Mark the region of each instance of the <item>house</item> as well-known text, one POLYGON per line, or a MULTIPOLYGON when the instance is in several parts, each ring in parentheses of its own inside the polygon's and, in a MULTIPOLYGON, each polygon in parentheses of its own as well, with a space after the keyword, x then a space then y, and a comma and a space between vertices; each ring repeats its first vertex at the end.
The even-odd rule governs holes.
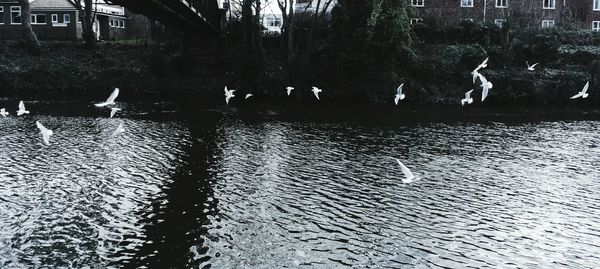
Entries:
MULTIPOLYGON (((277 1, 265 0, 261 0, 261 22, 262 30, 265 35, 274 35, 281 34, 281 29, 283 25, 283 17, 281 8, 279 6, 277 1)), ((241 17, 241 1, 235 1, 219 0, 219 6, 226 10, 227 19, 232 20, 230 19, 239 20, 241 17)), ((293 6, 294 12, 307 14, 315 12, 318 1, 316 0, 295 0, 293 6)), ((337 0, 321 0, 319 7, 319 12, 323 12, 326 8, 326 17, 327 19, 337 0)), ((310 17, 302 15, 296 18, 305 19, 310 17)))
MULTIPOLYGON (((77 9, 67 0, 36 0, 30 3, 31 13, 31 19, 32 28, 40 40, 75 40, 78 38, 76 30, 77 9)), ((21 7, 18 0, 0 0, 0 39, 20 39, 24 36, 21 24, 21 7)))
POLYGON ((491 22, 501 27, 507 22, 517 27, 536 28, 565 27, 574 27, 600 31, 600 0, 405 0, 415 9, 415 16, 409 20, 411 24, 415 24, 424 22, 436 25, 442 25, 457 24, 461 21, 466 20, 478 22, 491 22))
MULTIPOLYGON (((76 40, 82 38, 82 14, 70 0, 34 0, 30 2, 32 28, 40 40, 76 40)), ((98 40, 146 39, 151 39, 151 31, 148 30, 152 22, 142 15, 127 13, 123 7, 106 3, 101 0, 96 0, 93 9, 95 16, 93 27, 98 40), (133 29, 128 32, 128 26, 133 29)), ((23 39, 23 30, 21 24, 21 8, 18 0, 0 0, 0 40, 23 39)))

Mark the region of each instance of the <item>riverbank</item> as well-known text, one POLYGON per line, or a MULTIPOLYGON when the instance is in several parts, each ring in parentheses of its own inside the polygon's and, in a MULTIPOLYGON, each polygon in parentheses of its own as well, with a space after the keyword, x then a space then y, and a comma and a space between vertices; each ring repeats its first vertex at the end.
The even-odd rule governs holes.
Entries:
MULTIPOLYGON (((367 73, 358 66, 334 68, 326 63, 331 54, 324 47, 322 59, 315 59, 315 68, 307 75, 290 76, 275 47, 267 45, 266 74, 259 87, 249 88, 238 76, 235 48, 218 57, 190 57, 178 55, 178 45, 173 43, 142 44, 101 43, 97 51, 91 53, 79 44, 68 42, 44 42, 42 56, 36 57, 28 55, 18 42, 0 42, 0 95, 12 99, 26 98, 40 100, 68 99, 73 100, 102 100, 115 86, 122 89, 120 98, 124 101, 163 100, 193 101, 206 106, 223 104, 222 89, 225 85, 237 90, 236 97, 241 100, 246 93, 253 93, 255 98, 267 103, 288 102, 293 103, 312 102, 314 97, 310 91, 312 85, 322 88, 321 101, 330 103, 392 104, 397 84, 404 83, 407 98, 402 102, 406 105, 457 105, 467 90, 474 89, 475 106, 479 106, 480 87, 472 82, 470 71, 486 57, 490 57, 489 67, 481 71, 494 85, 484 106, 521 105, 580 105, 590 107, 600 103, 600 94, 594 94, 600 83, 600 46, 590 45, 585 42, 562 40, 548 44, 547 38, 536 38, 526 49, 523 43, 506 55, 498 44, 475 44, 448 40, 446 44, 429 42, 423 38, 401 62, 397 71, 378 82, 377 70, 369 70, 373 75, 370 81, 368 74, 359 76, 354 73, 367 73), (585 100, 572 100, 568 98, 578 92, 589 79, 591 96, 585 100), (527 71, 525 61, 527 57, 533 62, 540 62, 535 71, 527 71), (289 85, 297 86, 291 97, 286 96, 284 88, 289 85), (545 53, 527 55, 524 50, 539 50, 545 53)), ((542 32, 544 37, 554 33, 542 32)))

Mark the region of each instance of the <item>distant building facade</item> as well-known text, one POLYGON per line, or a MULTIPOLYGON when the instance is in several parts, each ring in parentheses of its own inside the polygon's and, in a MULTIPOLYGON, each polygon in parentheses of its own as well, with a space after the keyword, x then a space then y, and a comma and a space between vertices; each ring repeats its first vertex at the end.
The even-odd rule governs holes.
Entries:
POLYGON ((464 20, 479 22, 491 22, 501 27, 504 23, 508 22, 517 27, 538 28, 565 27, 574 27, 596 31, 600 31, 600 0, 406 0, 416 11, 416 15, 410 19, 410 24, 423 23, 432 23, 438 25, 456 24, 464 20))
MULTIPOLYGON (((70 0, 35 0, 30 2, 32 28, 40 40, 70 40, 74 41, 82 38, 82 15, 70 0)), ((143 15, 128 13, 123 7, 109 4, 99 0, 94 4, 95 17, 93 28, 96 33, 98 40, 147 39, 151 39, 152 34, 150 29, 152 22, 143 15)), ((18 0, 0 0, 0 40, 13 40, 23 38, 21 7, 18 0)))

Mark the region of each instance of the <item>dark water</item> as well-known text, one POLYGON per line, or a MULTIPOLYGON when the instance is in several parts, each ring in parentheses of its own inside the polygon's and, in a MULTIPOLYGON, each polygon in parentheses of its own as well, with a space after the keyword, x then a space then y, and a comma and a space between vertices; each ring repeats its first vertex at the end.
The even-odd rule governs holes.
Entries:
POLYGON ((506 111, 464 111, 425 113, 410 111, 399 113, 351 107, 341 112, 295 108, 281 109, 234 108, 184 112, 169 104, 129 105, 117 119, 106 119, 104 113, 86 105, 40 103, 31 105, 32 116, 0 119, 0 268, 116 267, 133 268, 331 268, 342 267, 375 268, 600 268, 600 121, 593 120, 597 112, 558 113, 506 111), (422 179, 412 184, 401 184, 401 172, 390 156, 399 158, 422 179), (43 146, 35 125, 37 119, 55 131, 51 146, 43 146), (128 131, 114 138, 112 132, 121 121, 128 131))

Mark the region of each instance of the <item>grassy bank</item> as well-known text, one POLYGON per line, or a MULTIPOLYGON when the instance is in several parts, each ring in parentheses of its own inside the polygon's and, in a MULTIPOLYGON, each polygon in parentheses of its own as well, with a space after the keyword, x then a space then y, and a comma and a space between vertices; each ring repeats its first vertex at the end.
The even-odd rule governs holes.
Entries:
POLYGON ((165 44, 139 44, 101 43, 96 52, 87 51, 81 44, 66 42, 43 42, 43 54, 38 57, 28 55, 19 42, 0 42, 0 96, 11 98, 54 99, 63 99, 102 100, 115 86, 123 89, 120 100, 173 99, 191 92, 203 91, 223 84, 221 73, 223 68, 218 68, 219 64, 212 61, 207 63, 197 59, 189 59, 177 56, 177 49, 175 45, 165 44))
POLYGON ((236 95, 241 98, 248 92, 254 93, 257 98, 263 100, 301 102, 314 99, 309 89, 314 85, 323 88, 322 98, 323 102, 354 102, 391 105, 397 84, 405 83, 406 104, 434 104, 457 105, 467 90, 475 89, 474 99, 480 99, 480 88, 472 82, 470 71, 485 58, 490 56, 489 67, 481 71, 494 85, 485 105, 559 105, 572 104, 593 106, 600 103, 600 54, 599 35, 588 32, 534 31, 504 31, 489 27, 476 30, 470 28, 446 30, 416 29, 411 47, 397 52, 393 64, 379 65, 376 59, 386 58, 386 51, 372 57, 367 51, 362 55, 350 55, 331 42, 323 42, 314 49, 311 62, 292 72, 281 56, 278 40, 265 40, 266 63, 265 74, 258 85, 247 85, 240 75, 240 48, 231 43, 225 55, 218 57, 179 57, 177 44, 101 43, 98 51, 90 52, 78 44, 67 42, 44 43, 42 57, 29 56, 18 42, 0 43, 0 96, 17 99, 61 99, 102 100, 115 86, 122 89, 121 100, 135 101, 139 100, 188 99, 207 104, 223 104, 222 89, 224 85, 237 90, 236 95), (572 101, 568 98, 578 92, 589 79, 591 84, 589 99, 572 101), (525 61, 540 62, 535 72, 527 72, 525 61), (284 90, 289 84, 297 88, 292 97, 287 97, 284 90), (442 37, 435 40, 431 35, 442 37))

